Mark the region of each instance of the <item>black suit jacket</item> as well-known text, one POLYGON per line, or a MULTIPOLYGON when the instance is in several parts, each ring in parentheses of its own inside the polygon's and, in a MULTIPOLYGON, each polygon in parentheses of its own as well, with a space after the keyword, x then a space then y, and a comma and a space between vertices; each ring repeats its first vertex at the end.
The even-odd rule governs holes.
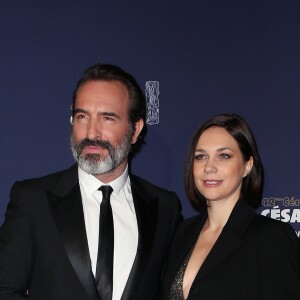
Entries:
MULTIPOLYGON (((229 219, 215 244, 202 265, 193 283, 189 293, 188 300, 258 300, 262 299, 283 300, 300 300, 299 241, 293 229, 287 224, 257 214, 245 201, 239 200, 232 212, 229 219)), ((171 247, 170 253, 165 272, 160 299, 167 299, 170 287, 178 270, 191 248, 195 244, 207 216, 206 213, 181 222, 171 247)))
MULTIPOLYGON (((51 300, 99 300, 92 272, 85 228, 81 197, 78 179, 77 165, 67 170, 40 178, 15 183, 11 192, 11 200, 8 205, 5 220, 0 231, 0 300, 20 299, 51 300)), ((137 254, 121 300, 157 299, 161 268, 174 231, 181 218, 180 209, 180 203, 175 193, 157 187, 135 176, 130 175, 133 198, 136 212, 139 234, 137 254)))

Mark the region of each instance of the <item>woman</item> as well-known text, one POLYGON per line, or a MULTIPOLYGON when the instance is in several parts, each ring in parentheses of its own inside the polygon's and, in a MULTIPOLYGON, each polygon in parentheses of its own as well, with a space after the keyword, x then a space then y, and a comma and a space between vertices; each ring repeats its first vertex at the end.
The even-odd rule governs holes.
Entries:
POLYGON ((195 133, 187 154, 185 170, 185 186, 187 195, 192 205, 201 214, 183 222, 180 226, 173 242, 164 274, 164 280, 162 287, 161 299, 178 300, 186 299, 191 300, 250 300, 269 299, 300 300, 299 261, 299 242, 293 229, 288 224, 255 214, 255 209, 260 204, 263 184, 263 169, 254 138, 246 122, 239 115, 218 115, 206 121, 195 133))

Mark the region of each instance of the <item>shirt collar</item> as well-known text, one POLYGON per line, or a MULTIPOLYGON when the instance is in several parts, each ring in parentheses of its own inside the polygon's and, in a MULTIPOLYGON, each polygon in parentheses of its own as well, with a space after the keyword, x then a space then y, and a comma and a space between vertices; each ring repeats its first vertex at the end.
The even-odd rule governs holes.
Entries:
POLYGON ((84 171, 79 167, 78 168, 78 175, 80 184, 81 184, 86 192, 89 196, 93 194, 96 191, 103 185, 110 185, 116 193, 120 193, 120 192, 124 186, 128 179, 128 165, 127 165, 125 170, 124 171, 119 177, 112 181, 108 183, 104 183, 102 182, 93 175, 89 174, 84 171))

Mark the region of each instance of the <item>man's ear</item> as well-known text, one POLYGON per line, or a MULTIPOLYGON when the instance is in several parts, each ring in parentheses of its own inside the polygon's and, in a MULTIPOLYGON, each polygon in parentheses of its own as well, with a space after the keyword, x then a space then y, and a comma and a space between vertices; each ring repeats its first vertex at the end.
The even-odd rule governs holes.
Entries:
POLYGON ((143 119, 141 119, 136 122, 135 121, 134 128, 134 132, 131 140, 131 144, 134 144, 136 141, 144 126, 144 122, 143 119))

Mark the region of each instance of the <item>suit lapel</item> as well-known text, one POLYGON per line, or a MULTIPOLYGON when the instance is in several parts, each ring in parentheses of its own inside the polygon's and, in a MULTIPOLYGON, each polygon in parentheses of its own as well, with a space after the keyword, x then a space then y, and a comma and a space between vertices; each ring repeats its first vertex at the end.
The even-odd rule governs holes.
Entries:
POLYGON ((99 300, 92 272, 85 227, 81 196, 78 180, 77 169, 76 171, 76 179, 74 179, 74 171, 63 176, 60 182, 56 187, 55 192, 48 192, 48 197, 49 205, 51 210, 69 260, 76 274, 83 286, 90 299, 99 300), (66 189, 70 190, 66 193, 66 189))
POLYGON ((179 226, 172 243, 171 248, 174 251, 171 251, 167 262, 167 273, 164 274, 167 280, 163 288, 168 293, 176 275, 184 260, 187 256, 195 244, 198 238, 200 232, 207 217, 206 211, 205 211, 199 215, 184 221, 179 226))
POLYGON ((214 269, 236 250, 240 246, 243 241, 243 235, 246 229, 250 222, 256 215, 255 211, 251 208, 243 200, 239 200, 235 206, 228 220, 215 244, 208 255, 201 267, 194 281, 193 286, 198 284, 196 282, 205 276, 214 269))
POLYGON ((205 260, 202 265, 200 269, 196 278, 200 279, 216 267, 232 253, 237 249, 242 241, 242 239, 225 231, 223 231, 220 235, 218 239, 205 260))
POLYGON ((136 180, 134 177, 131 177, 131 185, 132 193, 135 209, 137 220, 139 235, 137 251, 136 257, 123 293, 121 299, 122 300, 129 300, 133 290, 141 274, 142 274, 149 257, 152 250, 153 242, 156 230, 157 218, 157 199, 152 197, 136 180))

